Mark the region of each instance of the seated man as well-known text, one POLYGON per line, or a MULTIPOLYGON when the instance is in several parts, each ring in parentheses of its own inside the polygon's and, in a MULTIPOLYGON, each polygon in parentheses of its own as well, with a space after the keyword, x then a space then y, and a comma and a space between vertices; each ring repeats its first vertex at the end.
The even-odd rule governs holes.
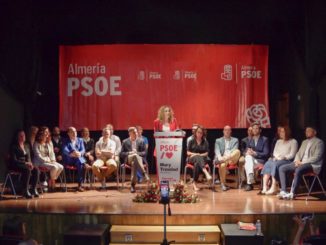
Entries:
POLYGON ((97 159, 92 166, 92 170, 94 175, 102 182, 102 188, 105 188, 106 178, 116 171, 117 167, 117 164, 114 159, 114 153, 116 149, 116 143, 112 140, 110 139, 110 135, 111 131, 107 128, 104 128, 102 132, 102 136, 98 142, 96 143, 95 150, 95 154, 97 158, 97 159), (100 167, 104 167, 102 166, 106 166, 109 168, 105 171, 101 171, 100 167))
POLYGON ((136 170, 139 169, 142 173, 146 180, 146 182, 150 180, 144 168, 143 161, 143 157, 145 157, 146 153, 146 147, 144 142, 141 138, 137 138, 137 131, 135 127, 131 127, 128 129, 129 137, 123 141, 120 156, 123 162, 127 163, 131 165, 131 192, 133 193, 135 192, 136 178, 136 170))
POLYGON ((252 125, 252 131, 253 135, 249 142, 247 149, 245 152, 245 168, 247 180, 247 185, 245 189, 246 191, 250 191, 253 190, 253 184, 255 183, 254 174, 255 165, 260 164, 264 164, 267 159, 268 159, 269 155, 269 145, 268 138, 263 136, 261 136, 261 129, 260 125, 256 123, 252 125))
POLYGON ((86 127, 85 127, 81 129, 81 134, 83 141, 85 149, 85 153, 84 156, 87 162, 89 168, 93 163, 94 159, 94 139, 90 138, 90 133, 88 128, 86 127))
POLYGON ((219 173, 220 177, 221 187, 223 191, 227 191, 229 188, 226 184, 226 177, 227 167, 230 163, 235 165, 237 164, 240 157, 240 152, 238 148, 239 144, 239 142, 237 138, 231 137, 232 130, 230 126, 229 127, 228 125, 224 127, 223 132, 223 137, 216 139, 215 146, 215 158, 214 162, 220 164, 219 173))
POLYGON ((56 159, 56 160, 58 163, 62 163, 62 139, 60 133, 60 128, 58 127, 54 127, 52 131, 51 139, 52 141, 53 146, 56 159))
POLYGON ((67 131, 67 133, 69 137, 63 145, 63 159, 65 164, 71 165, 75 165, 77 168, 78 187, 77 190, 81 192, 85 191, 84 190, 82 186, 82 184, 84 181, 84 166, 86 162, 86 160, 84 157, 85 151, 84 144, 82 139, 77 137, 77 132, 75 128, 73 127, 69 127, 67 131))
MULTIPOLYGON (((137 132, 137 137, 142 139, 144 141, 146 149, 146 154, 143 159, 144 161, 144 162, 148 164, 147 160, 148 150, 149 145, 148 138, 142 135, 143 131, 142 127, 140 126, 136 126, 137 132)), ((137 175, 138 183, 141 183, 143 180, 143 176, 141 171, 137 170, 137 175)))
POLYGON ((240 179, 241 183, 245 181, 246 180, 244 168, 245 160, 245 154, 247 150, 249 143, 252 138, 252 128, 250 125, 247 130, 247 137, 241 139, 240 146, 241 156, 239 160, 239 164, 238 164, 240 175, 240 179))
POLYGON ((303 174, 313 171, 314 173, 319 174, 323 161, 324 146, 324 142, 320 139, 316 137, 317 132, 315 128, 310 126, 305 129, 306 140, 303 141, 299 150, 295 156, 294 162, 286 165, 281 166, 279 169, 279 174, 281 185, 281 191, 278 197, 285 199, 294 199, 296 191, 303 174), (286 174, 289 172, 294 172, 294 176, 291 188, 290 193, 286 193, 286 174))
POLYGON ((111 131, 110 138, 112 140, 116 143, 116 148, 114 156, 115 159, 114 159, 119 165, 120 161, 119 156, 120 156, 121 148, 121 142, 120 138, 116 135, 114 135, 114 129, 112 124, 107 124, 106 127, 111 131))

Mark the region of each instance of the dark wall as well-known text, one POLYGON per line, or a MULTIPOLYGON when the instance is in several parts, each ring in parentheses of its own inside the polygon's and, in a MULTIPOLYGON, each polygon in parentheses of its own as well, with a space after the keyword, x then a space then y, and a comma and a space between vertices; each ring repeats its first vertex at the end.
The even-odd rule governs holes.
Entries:
MULTIPOLYGON (((0 60, 1 86, 24 105, 24 125, 28 126, 32 124, 53 126, 58 123, 58 46, 62 44, 99 44, 122 43, 206 43, 229 44, 265 44, 270 46, 269 69, 269 88, 271 119, 273 130, 280 120, 276 116, 276 104, 283 93, 289 93, 290 107, 288 117, 295 136, 300 140, 303 136, 303 127, 308 123, 313 123, 320 127, 319 134, 326 141, 325 113, 322 107, 325 103, 325 67, 326 63, 325 56, 325 22, 326 2, 322 0, 292 0, 288 1, 274 0, 258 0, 246 1, 240 0, 216 1, 108 1, 99 0, 87 1, 2 1, 0 3, 0 28, 1 33, 0 44, 0 60)), ((235 132, 239 138, 244 135, 244 130, 235 132)))

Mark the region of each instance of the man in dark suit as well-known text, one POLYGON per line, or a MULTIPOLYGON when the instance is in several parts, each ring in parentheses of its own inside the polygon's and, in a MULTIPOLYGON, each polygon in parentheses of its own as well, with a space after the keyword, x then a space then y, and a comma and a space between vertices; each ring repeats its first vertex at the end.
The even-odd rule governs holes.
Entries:
POLYGON ((252 127, 252 131, 253 135, 251 139, 250 138, 249 143, 246 150, 245 151, 245 165, 244 165, 246 173, 247 181, 247 185, 245 189, 246 191, 250 191, 253 190, 253 184, 255 183, 254 176, 254 171, 255 165, 260 164, 264 164, 268 158, 269 156, 269 142, 267 137, 261 136, 261 128, 259 124, 253 124, 252 127))
POLYGON ((120 156, 123 162, 131 165, 131 192, 134 193, 135 191, 135 187, 137 179, 136 173, 137 169, 142 173, 147 181, 149 181, 150 180, 144 168, 143 161, 143 159, 146 155, 146 146, 143 140, 142 139, 137 137, 137 131, 135 127, 131 127, 128 129, 129 137, 123 141, 120 156))
POLYGON ((60 133, 60 128, 56 126, 56 127, 53 128, 51 138, 53 146, 56 159, 57 162, 62 163, 62 146, 63 144, 62 139, 60 133))
POLYGON ((94 161, 94 155, 95 143, 94 139, 90 137, 90 133, 88 128, 86 127, 85 127, 81 129, 81 134, 84 144, 85 149, 85 153, 84 156, 88 164, 91 165, 94 161))
POLYGON ((75 128, 73 127, 69 127, 67 131, 67 133, 69 137, 66 141, 63 146, 63 159, 65 164, 74 165, 77 167, 78 188, 77 190, 81 192, 85 191, 84 190, 82 186, 82 184, 84 181, 84 166, 86 162, 86 159, 84 158, 85 150, 84 143, 82 139, 77 137, 77 132, 75 128))
POLYGON ((246 179, 244 168, 245 160, 245 155, 250 141, 252 137, 252 128, 250 125, 247 130, 247 137, 241 139, 240 146, 241 156, 238 163, 240 176, 240 186, 242 186, 242 184, 246 179))

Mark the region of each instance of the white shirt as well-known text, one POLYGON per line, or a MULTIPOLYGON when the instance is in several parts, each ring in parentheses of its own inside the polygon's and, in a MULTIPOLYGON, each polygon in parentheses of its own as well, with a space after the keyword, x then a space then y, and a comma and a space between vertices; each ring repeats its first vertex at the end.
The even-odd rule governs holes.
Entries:
POLYGON ((230 147, 230 139, 228 139, 224 138, 225 144, 225 149, 223 157, 224 156, 229 156, 231 152, 230 147))
POLYGON ((132 151, 135 151, 136 153, 137 149, 136 144, 136 140, 132 141, 131 139, 132 147, 132 151))
POLYGON ((108 138, 105 142, 103 139, 103 137, 101 137, 99 141, 98 140, 95 146, 96 153, 98 151, 102 152, 100 151, 113 152, 113 154, 116 150, 116 144, 113 140, 109 139, 108 138))
POLYGON ((295 139, 291 139, 286 141, 281 139, 280 139, 276 141, 275 147, 273 153, 273 157, 274 157, 278 160, 284 160, 282 159, 289 160, 290 160, 294 158, 296 153, 298 149, 298 144, 296 140, 295 139))
POLYGON ((255 136, 253 137, 255 146, 257 146, 258 140, 260 136, 255 136))
POLYGON ((165 132, 169 132, 170 130, 170 126, 167 126, 163 125, 162 127, 162 131, 165 132))

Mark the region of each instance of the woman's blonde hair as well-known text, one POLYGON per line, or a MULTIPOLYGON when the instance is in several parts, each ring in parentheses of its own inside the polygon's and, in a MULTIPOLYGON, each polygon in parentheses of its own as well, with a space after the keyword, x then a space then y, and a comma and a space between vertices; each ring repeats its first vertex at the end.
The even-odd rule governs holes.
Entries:
POLYGON ((170 116, 168 120, 170 124, 173 121, 174 117, 174 112, 171 106, 165 105, 164 105, 160 107, 158 111, 158 115, 157 118, 161 121, 165 120, 164 119, 164 110, 167 108, 169 108, 170 112, 170 116))

